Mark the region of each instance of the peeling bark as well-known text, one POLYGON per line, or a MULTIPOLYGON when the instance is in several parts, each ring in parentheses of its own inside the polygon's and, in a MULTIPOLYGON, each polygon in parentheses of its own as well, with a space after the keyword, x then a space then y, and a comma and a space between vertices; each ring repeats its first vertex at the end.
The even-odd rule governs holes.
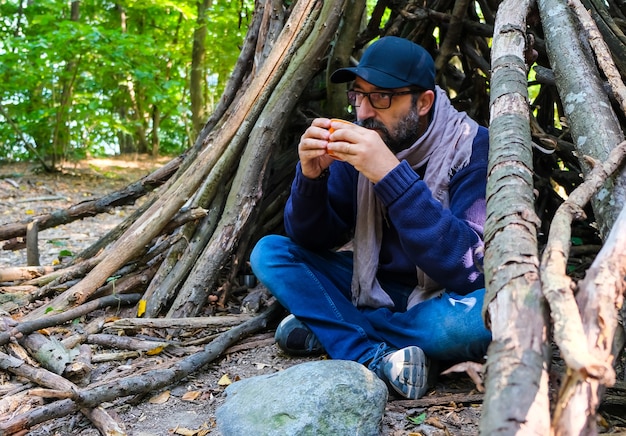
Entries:
POLYGON ((538 269, 537 228, 539 220, 534 211, 531 137, 530 133, 528 95, 526 80, 527 66, 525 62, 526 36, 525 18, 530 9, 531 1, 505 0, 500 6, 496 19, 492 52, 492 71, 490 149, 487 191, 487 221, 485 225, 485 275, 487 290, 484 309, 492 330, 493 340, 488 352, 485 387, 486 393, 480 426, 482 434, 529 434, 544 435, 549 433, 548 365, 550 354, 547 344, 547 311, 541 295, 538 269))

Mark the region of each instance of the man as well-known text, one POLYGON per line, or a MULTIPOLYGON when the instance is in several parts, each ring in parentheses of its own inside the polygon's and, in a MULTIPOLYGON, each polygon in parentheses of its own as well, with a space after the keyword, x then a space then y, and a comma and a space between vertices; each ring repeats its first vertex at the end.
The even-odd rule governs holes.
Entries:
POLYGON ((328 353, 331 358, 357 361, 369 367, 399 396, 415 399, 425 394, 429 386, 428 372, 433 360, 444 365, 483 358, 492 336, 480 318, 485 286, 482 267, 488 144, 488 132, 464 114, 454 109, 444 91, 435 86, 434 59, 420 46, 398 37, 383 37, 366 49, 358 67, 335 70, 330 79, 336 83, 353 82, 347 98, 356 111, 357 124, 317 118, 302 136, 298 148, 300 160, 285 211, 285 227, 288 237, 269 235, 259 241, 250 258, 255 275, 291 313, 276 330, 276 341, 287 353, 300 354, 328 353), (334 251, 346 240, 346 235, 353 235, 353 251, 334 251))

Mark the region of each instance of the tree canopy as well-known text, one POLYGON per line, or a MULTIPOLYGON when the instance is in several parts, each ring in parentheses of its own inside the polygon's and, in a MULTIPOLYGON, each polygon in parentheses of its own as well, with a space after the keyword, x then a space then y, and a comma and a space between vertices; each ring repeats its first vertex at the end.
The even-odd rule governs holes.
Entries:
POLYGON ((209 112, 221 94, 236 61, 254 6, 252 1, 211 0, 200 4, 183 0, 66 2, 55 0, 33 2, 10 0, 0 4, 0 160, 43 160, 52 168, 60 161, 94 155, 136 152, 145 153, 178 154, 192 143, 197 133, 191 124, 190 93, 198 93, 209 112), (202 80, 190 88, 194 31, 203 24, 207 27, 204 44, 211 49, 199 67, 202 80))

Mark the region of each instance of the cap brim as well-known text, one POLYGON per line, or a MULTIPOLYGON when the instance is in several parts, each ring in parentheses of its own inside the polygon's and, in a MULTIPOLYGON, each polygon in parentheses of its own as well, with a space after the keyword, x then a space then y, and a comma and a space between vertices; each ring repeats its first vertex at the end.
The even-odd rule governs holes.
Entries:
POLYGON ((356 66, 358 67, 352 67, 339 69, 332 73, 330 77, 331 82, 336 83, 343 83, 353 81, 357 76, 369 83, 377 87, 390 89, 411 86, 409 82, 399 79, 388 74, 372 68, 356 66))

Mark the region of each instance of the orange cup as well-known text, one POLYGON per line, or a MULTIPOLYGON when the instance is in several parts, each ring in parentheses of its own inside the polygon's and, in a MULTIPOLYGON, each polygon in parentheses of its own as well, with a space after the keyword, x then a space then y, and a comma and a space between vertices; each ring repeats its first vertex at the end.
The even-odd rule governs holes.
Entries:
MULTIPOLYGON (((332 120, 331 118, 331 122, 338 122, 346 124, 354 124, 350 122, 345 120, 333 118, 332 120)), ((331 150, 327 150, 327 154, 334 158, 338 160, 342 160, 340 158, 336 157, 336 156, 331 150)), ((332 134, 335 130, 332 126, 331 128, 330 126, 329 131, 332 134)))
MULTIPOLYGON (((336 119, 334 118, 330 120, 332 121, 330 122, 338 122, 346 124, 354 124, 350 122, 345 120, 340 119, 336 119)), ((336 130, 332 127, 330 127, 329 132, 332 133, 336 130)))

